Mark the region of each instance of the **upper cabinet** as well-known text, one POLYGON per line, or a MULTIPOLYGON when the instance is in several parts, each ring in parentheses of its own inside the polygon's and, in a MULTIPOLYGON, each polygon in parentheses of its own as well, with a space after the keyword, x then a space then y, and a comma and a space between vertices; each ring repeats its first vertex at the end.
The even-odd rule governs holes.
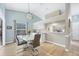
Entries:
POLYGON ((46 24, 53 23, 54 22, 61 21, 65 20, 65 13, 59 10, 52 12, 46 15, 44 20, 42 21, 46 24))

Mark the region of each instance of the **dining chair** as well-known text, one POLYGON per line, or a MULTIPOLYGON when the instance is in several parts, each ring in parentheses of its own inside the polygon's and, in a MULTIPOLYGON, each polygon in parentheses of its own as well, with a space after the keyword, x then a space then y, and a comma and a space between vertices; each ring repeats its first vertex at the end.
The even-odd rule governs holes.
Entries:
POLYGON ((23 39, 16 36, 16 41, 17 47, 18 49, 16 50, 21 50, 21 49, 25 50, 27 45, 27 41, 23 40, 23 39), (19 47, 20 47, 20 48, 19 49, 19 47))
POLYGON ((38 49, 35 48, 39 46, 40 46, 40 40, 41 34, 35 34, 34 39, 35 40, 30 40, 32 41, 28 44, 31 44, 32 50, 32 54, 33 56, 37 56, 39 53, 38 49))

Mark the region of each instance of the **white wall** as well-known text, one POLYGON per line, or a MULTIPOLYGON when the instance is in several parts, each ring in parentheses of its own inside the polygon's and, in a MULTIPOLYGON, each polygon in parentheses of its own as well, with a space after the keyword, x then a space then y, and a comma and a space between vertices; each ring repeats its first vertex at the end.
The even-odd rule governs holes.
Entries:
POLYGON ((45 27, 44 28, 44 24, 43 21, 37 21, 39 22, 35 22, 33 25, 33 29, 37 29, 41 31, 42 32, 43 32, 45 27))
POLYGON ((72 19, 71 27, 72 29, 71 30, 73 31, 71 33, 72 33, 72 38, 73 40, 79 40, 79 3, 73 3, 71 5, 70 15, 72 18, 71 18, 72 19), (72 17, 72 16, 76 16, 76 17, 72 17), (76 16, 77 15, 77 16, 76 16))
POLYGON ((79 22, 74 22, 76 23, 72 23, 72 35, 73 37, 72 36, 73 40, 79 40, 79 22))
POLYGON ((63 33, 47 33, 47 38, 46 38, 48 42, 52 42, 60 45, 64 47, 65 47, 65 40, 66 42, 65 34, 63 33))
POLYGON ((75 15, 79 14, 79 3, 71 3, 70 8, 71 6, 70 15, 73 16, 71 15, 75 15))

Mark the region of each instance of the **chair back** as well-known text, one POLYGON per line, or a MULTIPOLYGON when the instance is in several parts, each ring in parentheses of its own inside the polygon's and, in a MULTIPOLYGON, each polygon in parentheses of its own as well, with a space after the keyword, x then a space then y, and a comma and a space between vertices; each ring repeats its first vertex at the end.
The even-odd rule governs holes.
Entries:
POLYGON ((33 42, 33 48, 34 48, 38 46, 40 46, 40 39, 41 35, 39 34, 35 34, 33 42))
POLYGON ((19 44, 19 40, 16 35, 16 42, 18 46, 19 44))

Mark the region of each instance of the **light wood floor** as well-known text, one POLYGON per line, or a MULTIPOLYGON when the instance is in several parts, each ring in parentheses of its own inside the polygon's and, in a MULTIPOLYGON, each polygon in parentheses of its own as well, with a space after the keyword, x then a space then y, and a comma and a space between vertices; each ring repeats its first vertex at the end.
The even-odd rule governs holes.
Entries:
POLYGON ((71 43, 71 50, 74 50, 79 51, 79 40, 72 40, 71 43))
MULTIPOLYGON (((54 44, 48 43, 44 43, 40 46, 36 48, 39 50, 39 56, 78 56, 79 54, 79 52, 70 51, 66 52, 64 48, 56 45, 54 44)), ((13 44, 9 44, 5 46, 0 48, 0 55, 3 56, 32 56, 31 51, 30 49, 25 50, 27 51, 22 51, 18 53, 16 53, 16 44, 14 42, 13 44)))

